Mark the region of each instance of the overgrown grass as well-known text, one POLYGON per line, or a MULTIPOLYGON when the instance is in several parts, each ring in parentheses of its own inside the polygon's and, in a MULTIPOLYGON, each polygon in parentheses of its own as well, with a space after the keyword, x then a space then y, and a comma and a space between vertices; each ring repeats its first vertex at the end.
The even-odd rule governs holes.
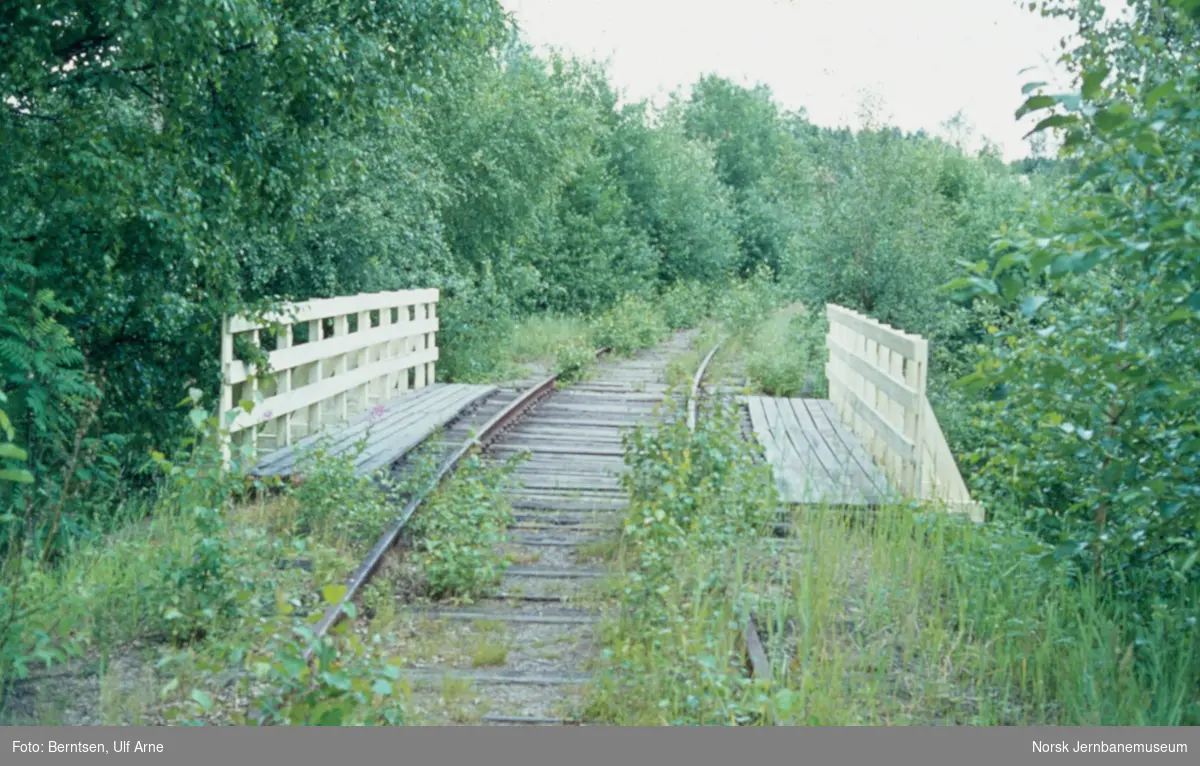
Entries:
MULTIPOLYGON (((151 701, 124 720, 237 722, 251 711, 273 722, 399 722, 404 716, 390 692, 392 672, 386 658, 351 634, 315 644, 296 630, 341 597, 344 580, 397 511, 397 495, 412 489, 356 474, 353 453, 335 457, 320 449, 302 460, 299 482, 237 500, 235 478, 217 469, 219 458, 209 447, 196 451, 197 459, 175 467, 154 508, 141 510, 143 520, 76 549, 56 565, 30 563, 20 591, 22 609, 9 655, 28 659, 0 667, 0 687, 8 693, 0 720, 29 723, 64 718, 63 704, 79 707, 66 722, 108 721, 105 688, 129 686, 128 694, 151 701), (39 678, 70 657, 77 658, 76 673, 98 663, 105 683, 99 699, 79 702, 86 680, 76 686, 39 678), (254 712, 242 706, 246 696, 217 696, 230 673, 242 684, 254 683, 259 706, 254 712), (318 678, 300 670, 299 656, 312 644, 329 672, 318 678), (138 676, 133 687, 127 673, 110 682, 109 659, 138 676)), ((488 565, 500 556, 481 535, 505 524, 502 513, 486 526, 479 513, 464 513, 463 508, 495 510, 499 477, 470 462, 431 500, 431 520, 458 517, 473 524, 466 534, 439 527, 439 553, 425 570, 424 590, 462 590, 463 583, 481 585, 503 567, 488 565)), ((392 612, 389 593, 364 594, 364 601, 378 620, 392 612)), ((424 484, 430 472, 420 465, 410 484, 424 484)))
POLYGON ((489 350, 490 371, 474 373, 463 380, 502 381, 533 372, 552 371, 568 382, 582 378, 594 361, 593 351, 608 346, 616 356, 626 356, 659 343, 673 331, 687 328, 712 327, 714 338, 734 333, 747 336, 764 321, 781 301, 780 290, 764 272, 743 280, 717 284, 679 281, 653 297, 631 292, 605 311, 592 315, 545 314, 529 316, 511 323, 500 343, 489 350))
POLYGON ((519 322, 508 345, 507 353, 516 363, 539 362, 550 364, 561 347, 573 344, 587 337, 590 329, 588 320, 581 316, 568 316, 547 314, 529 317, 519 322))
POLYGON ((789 575, 781 589, 762 603, 764 622, 781 656, 776 680, 796 695, 786 718, 821 722, 956 723, 987 725, 1178 725, 1198 721, 1199 632, 1185 609, 1135 617, 1085 578, 1081 584, 1063 567, 1042 566, 1043 549, 1028 537, 996 526, 977 526, 938 512, 899 507, 882 510, 866 525, 823 509, 795 515, 795 549, 775 553, 789 575))
POLYGON ((772 396, 823 398, 827 389, 824 372, 826 356, 824 335, 826 326, 821 316, 795 303, 766 315, 756 322, 725 323, 729 337, 718 358, 722 369, 736 369, 746 376, 749 387, 755 392, 772 396))
POLYGON ((1200 640, 1193 599, 1151 615, 1133 615, 1104 597, 1101 587, 1066 570, 1066 564, 1047 568, 1042 546, 1024 534, 994 525, 974 525, 936 510, 902 506, 883 509, 865 518, 819 507, 791 514, 792 534, 788 539, 764 538, 761 523, 777 506, 769 496, 751 489, 762 477, 746 452, 729 439, 731 426, 718 414, 705 420, 692 441, 676 424, 630 442, 632 503, 621 550, 626 575, 611 589, 621 608, 605 629, 608 662, 590 697, 589 716, 603 721, 631 725, 705 724, 868 725, 897 724, 1046 725, 1186 725, 1200 723, 1200 640), (748 619, 754 619, 772 660, 772 678, 752 679, 741 632, 748 619), (741 488, 727 495, 704 486, 719 451, 722 481, 741 488), (638 455, 662 455, 657 464, 638 455))

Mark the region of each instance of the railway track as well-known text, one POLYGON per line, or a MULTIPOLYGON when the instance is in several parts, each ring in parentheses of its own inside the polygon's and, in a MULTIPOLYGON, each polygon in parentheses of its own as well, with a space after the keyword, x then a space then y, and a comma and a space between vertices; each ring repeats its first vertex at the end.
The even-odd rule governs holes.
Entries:
POLYGON ((484 643, 503 648, 492 667, 466 667, 465 657, 442 656, 407 674, 414 687, 414 709, 435 723, 449 723, 445 716, 492 725, 562 725, 577 722, 580 687, 590 679, 590 663, 598 650, 595 628, 604 607, 594 596, 594 586, 605 573, 602 565, 589 555, 616 537, 628 501, 619 477, 624 468, 621 431, 660 419, 670 404, 664 373, 671 357, 688 349, 689 336, 681 333, 668 342, 627 360, 603 360, 589 379, 550 393, 485 448, 485 461, 500 463, 520 453, 528 454, 505 489, 515 513, 506 552, 511 562, 496 593, 471 606, 410 610, 410 616, 451 645, 479 646, 484 643), (474 715, 447 709, 445 688, 467 682, 473 687, 474 715))
POLYGON ((623 360, 601 359, 588 379, 558 390, 553 376, 520 390, 502 390, 463 414, 430 445, 441 454, 441 465, 428 485, 414 495, 350 579, 345 597, 327 611, 315 628, 320 635, 336 624, 399 540, 404 525, 466 455, 480 449, 485 462, 500 463, 517 454, 527 455, 504 489, 515 511, 506 552, 512 563, 495 592, 471 606, 403 605, 399 616, 414 641, 425 641, 425 649, 406 661, 404 678, 410 686, 416 719, 431 723, 481 723, 491 725, 562 725, 577 722, 580 687, 590 679, 590 665, 598 649, 594 631, 604 606, 595 599, 593 587, 605 573, 599 554, 615 539, 628 502, 619 477, 624 468, 621 434, 627 428, 660 420, 683 401, 670 401, 664 373, 672 357, 688 350, 692 334, 683 332, 655 348, 623 360), (487 662, 470 662, 458 648, 473 645, 499 648, 487 662), (450 690, 458 702, 449 704, 450 690))

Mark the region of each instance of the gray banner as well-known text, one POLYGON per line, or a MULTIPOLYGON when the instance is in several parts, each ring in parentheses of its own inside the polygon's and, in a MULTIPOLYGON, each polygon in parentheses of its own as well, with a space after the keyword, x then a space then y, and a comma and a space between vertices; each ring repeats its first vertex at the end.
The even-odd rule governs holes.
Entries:
POLYGON ((165 764, 181 766, 251 763, 255 766, 308 766, 391 764, 513 766, 608 766, 649 763, 659 766, 726 766, 730 764, 895 764, 992 766, 1018 764, 1105 766, 1109 764, 1200 764, 1200 728, 693 728, 689 729, 539 728, 390 728, 267 729, 6 727, 0 764, 16 766, 49 766, 53 764, 165 764))

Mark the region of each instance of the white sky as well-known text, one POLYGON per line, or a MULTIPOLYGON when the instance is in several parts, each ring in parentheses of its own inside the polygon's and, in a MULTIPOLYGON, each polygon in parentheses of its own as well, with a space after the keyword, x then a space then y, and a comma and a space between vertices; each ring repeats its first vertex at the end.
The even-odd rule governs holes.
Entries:
POLYGON ((803 107, 816 124, 859 126, 859 106, 866 92, 882 103, 885 120, 904 129, 943 134, 940 125, 961 109, 976 134, 999 144, 1009 159, 1027 155, 1028 147, 1021 138, 1031 125, 1015 123, 1013 113, 1022 102, 1021 85, 1033 80, 1068 83, 1054 63, 1059 53, 1058 42, 1071 28, 1017 6, 1016 0, 502 0, 530 43, 608 62, 613 81, 630 100, 661 99, 672 90, 692 85, 704 73, 715 73, 747 85, 760 82, 770 86, 778 102, 790 109, 803 107))

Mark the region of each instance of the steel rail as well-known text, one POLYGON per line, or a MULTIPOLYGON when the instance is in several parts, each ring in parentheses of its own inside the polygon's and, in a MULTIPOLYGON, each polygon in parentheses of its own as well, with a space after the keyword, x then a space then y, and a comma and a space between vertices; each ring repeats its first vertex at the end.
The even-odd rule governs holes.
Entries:
POLYGON ((724 342, 724 339, 715 344, 702 361, 696 372, 689 392, 687 406, 687 424, 690 431, 694 432, 697 426, 697 420, 698 400, 704 377, 711 361, 724 342))
MULTIPOLYGON (((755 625, 753 614, 746 614, 743 629, 743 637, 754 678, 772 678, 770 663, 755 625)), ((720 348, 724 341, 719 341, 707 354, 696 371, 688 397, 687 406, 687 424, 689 431, 694 433, 698 424, 698 402, 701 389, 711 361, 720 348)))
MULTIPOLYGON (((485 448, 544 398, 554 391, 559 377, 555 374, 541 380, 496 414, 474 435, 470 437, 448 458, 441 464, 431 480, 411 498, 393 522, 389 525, 345 584, 346 591, 336 603, 327 608, 321 619, 313 628, 314 641, 304 653, 304 662, 311 662, 315 654, 317 641, 321 641, 346 613, 345 608, 352 601, 378 568, 387 552, 395 545, 402 531, 414 513, 438 488, 444 480, 472 450, 485 448)), ((610 348, 601 348, 596 353, 597 358, 609 352, 610 348)))

